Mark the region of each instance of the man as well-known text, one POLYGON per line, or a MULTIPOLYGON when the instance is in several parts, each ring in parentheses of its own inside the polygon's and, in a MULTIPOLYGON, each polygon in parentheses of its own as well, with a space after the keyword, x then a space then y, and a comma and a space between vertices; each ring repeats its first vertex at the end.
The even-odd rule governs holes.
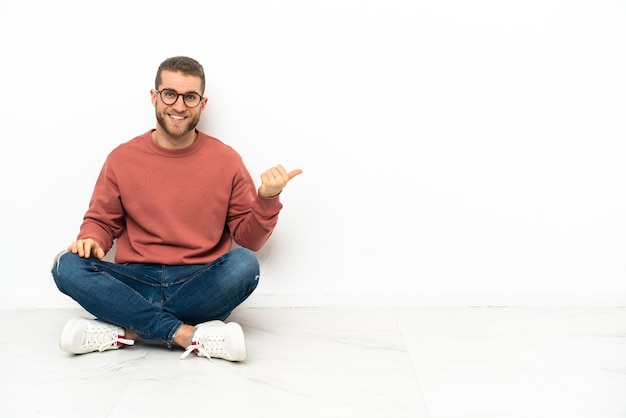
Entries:
POLYGON ((73 318, 64 326, 59 346, 68 353, 77 354, 115 349, 132 344, 138 339, 157 340, 185 348, 182 359, 192 352, 203 357, 240 361, 246 359, 246 345, 241 327, 233 322, 223 322, 256 288, 259 276, 259 263, 253 251, 259 250, 272 233, 282 206, 279 195, 290 179, 301 173, 299 169, 288 172, 280 165, 263 172, 258 192, 239 154, 223 143, 197 130, 197 125, 207 102, 203 67, 195 59, 180 56, 167 59, 159 66, 151 96, 157 119, 156 128, 120 145, 108 155, 96 183, 90 203, 76 240, 57 256, 52 271, 57 287, 98 319, 73 318), (102 260, 116 241, 115 264, 102 260), (233 240, 240 246, 232 250, 233 240))

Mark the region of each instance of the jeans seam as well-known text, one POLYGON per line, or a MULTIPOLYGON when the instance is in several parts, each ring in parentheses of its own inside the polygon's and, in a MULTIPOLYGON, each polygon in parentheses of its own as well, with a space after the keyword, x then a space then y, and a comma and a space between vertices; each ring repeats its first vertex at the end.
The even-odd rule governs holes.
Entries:
MULTIPOLYGON (((110 274, 105 270, 96 268, 97 272, 98 271, 106 277, 111 280, 122 285, 133 293, 139 296, 149 304, 153 306, 160 307, 160 304, 156 304, 147 299, 139 292, 118 279, 110 274)), ((162 339, 157 336, 151 333, 146 331, 132 328, 133 330, 139 334, 157 338, 158 339, 162 339)), ((91 264, 95 268, 97 265, 94 263, 91 264)), ((119 323, 115 325, 120 326, 119 323)))
MULTIPOLYGON (((190 282, 200 276, 207 271, 213 268, 214 264, 213 263, 209 263, 202 268, 196 271, 192 274, 188 276, 183 280, 181 280, 177 283, 178 289, 168 297, 163 299, 163 306, 170 301, 179 293, 187 287, 190 282)), ((171 283, 168 287, 172 287, 171 283)))

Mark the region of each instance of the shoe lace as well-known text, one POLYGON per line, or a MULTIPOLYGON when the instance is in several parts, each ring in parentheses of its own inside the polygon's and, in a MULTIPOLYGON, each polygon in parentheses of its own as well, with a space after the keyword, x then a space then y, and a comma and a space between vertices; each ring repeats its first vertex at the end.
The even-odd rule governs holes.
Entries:
POLYGON ((93 328, 86 333, 84 345, 97 348, 101 352, 106 350, 107 348, 121 346, 122 344, 131 345, 135 344, 133 340, 126 339, 117 334, 117 330, 103 327, 104 328, 93 328))
POLYGON ((224 337, 216 335, 209 335, 207 336, 201 337, 192 341, 191 345, 188 346, 185 351, 181 356, 181 360, 185 358, 192 352, 200 353, 206 357, 210 360, 212 360, 210 353, 213 353, 213 355, 220 353, 225 353, 224 346, 223 348, 224 337))

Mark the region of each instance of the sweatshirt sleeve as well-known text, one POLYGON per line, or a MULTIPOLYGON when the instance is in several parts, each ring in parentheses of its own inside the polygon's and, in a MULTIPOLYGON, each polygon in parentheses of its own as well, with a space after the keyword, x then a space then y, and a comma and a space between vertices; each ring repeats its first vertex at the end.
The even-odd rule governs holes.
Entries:
POLYGON ((231 202, 228 213, 227 225, 234 241, 241 246, 257 252, 269 238, 275 228, 282 205, 278 195, 271 198, 264 198, 258 195, 251 177, 242 162, 240 170, 233 184, 233 192, 231 196, 231 202))
POLYGON ((90 238, 98 242, 106 253, 111 249, 113 242, 120 234, 123 229, 123 223, 124 211, 119 191, 113 170, 108 158, 101 170, 94 189, 89 205, 89 207, 85 214, 77 239, 85 239, 90 238))

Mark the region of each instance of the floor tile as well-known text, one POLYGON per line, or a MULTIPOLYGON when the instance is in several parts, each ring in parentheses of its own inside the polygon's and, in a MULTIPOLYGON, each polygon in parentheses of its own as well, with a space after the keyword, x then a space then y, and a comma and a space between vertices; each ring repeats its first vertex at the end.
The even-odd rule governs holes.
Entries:
POLYGON ((612 371, 589 369, 516 369, 512 368, 500 369, 421 369, 417 371, 420 385, 430 417, 541 417, 548 416, 571 417, 626 416, 626 374, 612 371))
POLYGON ((4 332, 0 337, 0 417, 34 416, 93 417, 121 418, 131 416, 168 417, 178 415, 291 418, 451 418, 460 417, 483 418, 615 418, 626 417, 626 309, 620 308, 346 308, 243 308, 235 311, 230 319, 243 324, 249 356, 244 363, 234 363, 191 356, 180 361, 181 350, 141 343, 119 350, 76 356, 67 355, 58 348, 59 335, 67 319, 85 313, 79 310, 0 311, 4 332))

